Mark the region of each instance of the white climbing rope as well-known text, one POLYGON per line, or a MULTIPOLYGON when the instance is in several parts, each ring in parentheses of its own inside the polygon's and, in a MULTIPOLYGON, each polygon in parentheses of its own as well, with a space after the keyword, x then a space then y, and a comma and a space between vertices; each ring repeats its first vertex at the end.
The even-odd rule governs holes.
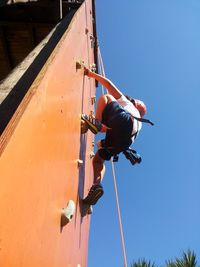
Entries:
POLYGON ((119 204, 119 200, 117 186, 115 171, 114 163, 113 160, 113 156, 111 159, 112 170, 114 185, 116 200, 116 204, 118 213, 118 217, 120 230, 121 239, 123 252, 124 262, 124 267, 128 267, 127 262, 126 252, 124 238, 123 232, 123 228, 122 224, 120 208, 119 204))
MULTIPOLYGON (((121 217, 120 207, 119 204, 119 200, 117 186, 115 171, 114 163, 113 160, 113 156, 111 159, 112 171, 114 186, 116 199, 116 203, 118 215, 119 224, 121 240, 122 244, 123 255, 124 259, 124 267, 128 267, 127 262, 126 252, 125 245, 123 230, 122 222, 121 217)), ((100 70, 100 74, 105 77, 105 74, 103 62, 99 46, 98 47, 98 58, 100 70)), ((102 85, 102 94, 104 94, 104 89, 102 85)))
MULTIPOLYGON (((104 78, 105 76, 105 71, 103 62, 101 52, 98 44, 98 61, 99 65, 100 73, 104 78)), ((102 93, 104 96, 105 92, 103 85, 101 85, 102 93)), ((106 91, 108 94, 107 90, 106 88, 106 91)))

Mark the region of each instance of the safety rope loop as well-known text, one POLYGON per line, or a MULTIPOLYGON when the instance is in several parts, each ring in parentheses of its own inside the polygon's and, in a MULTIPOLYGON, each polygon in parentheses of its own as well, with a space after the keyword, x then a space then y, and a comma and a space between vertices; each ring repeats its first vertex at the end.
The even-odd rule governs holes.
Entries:
MULTIPOLYGON (((122 247, 124 260, 124 267, 128 267, 127 262, 126 252, 124 238, 123 232, 123 228, 122 224, 120 208, 119 204, 119 200, 117 186, 115 171, 114 162, 114 158, 112 157, 111 159, 112 171, 114 186, 116 201, 117 210, 118 214, 119 225, 121 238, 122 247)), ((105 77, 105 74, 103 62, 99 45, 98 46, 98 59, 100 68, 100 74, 105 77)), ((102 85, 102 94, 104 94, 104 89, 102 85)), ((109 92, 106 89, 107 93, 109 92)))

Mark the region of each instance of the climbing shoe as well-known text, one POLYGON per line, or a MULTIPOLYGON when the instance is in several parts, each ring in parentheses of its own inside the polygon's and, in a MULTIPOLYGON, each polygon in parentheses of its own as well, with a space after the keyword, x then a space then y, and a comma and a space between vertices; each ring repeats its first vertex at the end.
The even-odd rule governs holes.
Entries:
POLYGON ((81 117, 82 120, 85 121, 89 129, 90 130, 95 134, 96 134, 101 131, 102 127, 102 123, 98 120, 92 117, 85 114, 82 114, 81 117))
POLYGON ((86 198, 84 199, 83 200, 84 203, 90 205, 95 205, 99 199, 100 198, 102 197, 103 193, 104 193, 103 188, 101 184, 94 184, 90 189, 88 194, 86 198))

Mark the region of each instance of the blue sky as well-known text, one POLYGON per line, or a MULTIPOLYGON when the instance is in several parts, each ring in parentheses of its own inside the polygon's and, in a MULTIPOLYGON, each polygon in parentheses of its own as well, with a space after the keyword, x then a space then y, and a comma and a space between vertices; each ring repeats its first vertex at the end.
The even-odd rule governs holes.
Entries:
MULTIPOLYGON (((125 93, 137 98, 144 100, 148 108, 148 112, 146 116, 155 122, 154 128, 145 124, 134 146, 137 151, 142 155, 143 161, 141 165, 132 167, 128 161, 122 155, 115 167, 116 171, 127 256, 128 264, 141 258, 150 260, 160 266, 164 265, 166 260, 181 256, 182 251, 190 248, 200 255, 200 160, 199 153, 200 145, 199 136, 200 128, 199 124, 200 80, 200 2, 195 0, 130 0, 118 1, 96 0, 96 7, 98 36, 107 76, 125 93)), ((91 222, 88 267, 113 266, 123 267, 123 258, 115 200, 113 181, 110 163, 106 164, 107 171, 103 183, 105 195, 94 208, 91 222)))

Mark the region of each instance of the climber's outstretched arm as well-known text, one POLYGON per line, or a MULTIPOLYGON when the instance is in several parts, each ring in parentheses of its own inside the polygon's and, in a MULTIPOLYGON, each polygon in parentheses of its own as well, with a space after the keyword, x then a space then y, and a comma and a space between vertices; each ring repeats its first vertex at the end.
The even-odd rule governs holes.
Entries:
POLYGON ((100 75, 93 72, 86 68, 85 69, 85 75, 87 75, 89 77, 93 78, 103 85, 108 91, 115 99, 118 99, 123 95, 119 89, 108 79, 100 75))

